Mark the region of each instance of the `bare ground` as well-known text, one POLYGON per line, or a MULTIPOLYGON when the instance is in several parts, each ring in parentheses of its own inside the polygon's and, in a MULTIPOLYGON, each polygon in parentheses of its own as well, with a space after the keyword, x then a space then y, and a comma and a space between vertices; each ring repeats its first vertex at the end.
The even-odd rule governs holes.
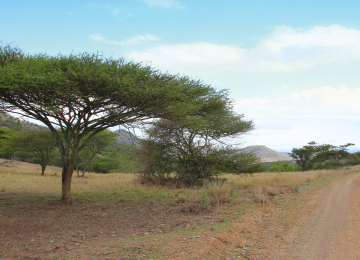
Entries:
POLYGON ((359 245, 360 237, 360 174, 347 176, 336 182, 327 189, 318 194, 314 199, 316 204, 316 209, 312 211, 310 215, 304 217, 300 220, 303 224, 303 228, 294 233, 287 251, 284 256, 277 259, 355 259, 360 259, 360 249, 359 245))
POLYGON ((79 200, 70 205, 35 196, 27 201, 14 199, 18 194, 0 194, 0 239, 0 259, 250 259, 360 259, 359 243, 360 239, 360 174, 345 175, 326 188, 303 187, 299 194, 290 189, 286 194, 276 196, 272 203, 246 207, 242 205, 229 204, 221 205, 212 210, 197 214, 181 213, 177 204, 147 204, 129 203, 115 200, 107 205, 101 206, 79 200))

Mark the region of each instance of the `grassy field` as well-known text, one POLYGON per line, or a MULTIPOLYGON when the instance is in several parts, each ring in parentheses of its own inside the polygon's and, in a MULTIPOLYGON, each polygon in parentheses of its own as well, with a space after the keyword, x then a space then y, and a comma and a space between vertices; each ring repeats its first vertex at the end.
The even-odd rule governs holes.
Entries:
MULTIPOLYGON (((275 207, 288 196, 292 200, 307 190, 324 185, 331 180, 346 174, 360 171, 359 167, 330 171, 291 172, 285 173, 260 173, 249 176, 224 175, 220 181, 209 183, 204 187, 180 188, 141 185, 135 174, 104 174, 86 173, 85 178, 77 178, 74 172, 72 184, 72 201, 67 204, 61 203, 61 169, 49 166, 44 176, 40 176, 40 166, 21 162, 13 162, 11 166, 5 164, 0 159, 0 258, 18 259, 39 257, 39 259, 167 259, 195 259, 190 254, 187 258, 175 257, 176 252, 183 254, 190 252, 183 244, 187 237, 199 237, 194 234, 209 235, 209 228, 212 235, 238 223, 246 223, 245 212, 251 214, 260 209, 266 212, 275 207), (175 244, 169 245, 170 241, 175 244)), ((229 251, 230 255, 239 251, 229 251)))
MULTIPOLYGON (((190 197, 193 195, 203 195, 205 191, 209 198, 219 196, 228 196, 233 198, 237 198, 248 203, 268 203, 272 197, 288 191, 299 191, 300 187, 316 181, 339 175, 345 170, 331 171, 333 170, 323 171, 294 172, 280 173, 259 173, 245 176, 227 175, 220 176, 227 182, 222 181, 208 184, 206 188, 200 188, 196 190, 192 188, 173 189, 172 187, 148 186, 139 184, 137 176, 133 174, 123 174, 119 173, 105 174, 86 173, 85 178, 78 178, 74 172, 72 183, 72 193, 74 198, 91 198, 95 195, 104 196, 117 194, 118 196, 129 197, 132 199, 156 199, 157 197, 167 202, 183 193, 190 197)), ((11 166, 1 164, 5 161, 0 159, 0 187, 0 192, 8 193, 40 195, 52 197, 61 197, 61 169, 57 167, 49 166, 46 171, 45 176, 40 176, 41 169, 38 165, 14 161, 11 166)), ((356 167, 351 171, 358 171, 356 167)))

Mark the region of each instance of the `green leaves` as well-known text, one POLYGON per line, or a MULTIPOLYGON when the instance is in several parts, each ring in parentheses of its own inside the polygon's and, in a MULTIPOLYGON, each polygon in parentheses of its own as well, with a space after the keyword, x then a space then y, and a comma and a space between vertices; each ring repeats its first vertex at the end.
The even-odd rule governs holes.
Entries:
POLYGON ((16 47, 12 47, 9 43, 8 45, 2 46, 0 46, 0 67, 3 67, 11 63, 23 58, 25 55, 22 51, 22 50, 16 47))
POLYGON ((160 72, 147 65, 133 62, 126 62, 122 59, 117 60, 106 58, 99 54, 80 53, 67 56, 59 55, 54 57, 42 54, 38 55, 24 55, 21 50, 7 46, 0 46, 0 109, 10 112, 16 110, 17 113, 40 121, 50 129, 56 138, 63 163, 63 199, 68 199, 72 174, 81 141, 90 133, 96 134, 110 127, 152 119, 164 118, 173 120, 187 116, 202 116, 210 111, 223 106, 227 107, 227 100, 222 92, 218 92, 200 81, 192 80, 187 77, 160 72))
POLYGON ((179 113, 173 118, 159 120, 153 123, 153 127, 147 130, 147 139, 142 142, 142 147, 141 152, 144 165, 144 169, 143 178, 153 177, 163 179, 175 179, 187 185, 192 185, 203 179, 209 179, 223 172, 236 174, 253 173, 260 169, 259 165, 260 161, 258 157, 253 154, 237 148, 235 144, 225 145, 226 138, 233 138, 249 131, 253 129, 252 121, 248 121, 244 120, 243 115, 236 114, 232 109, 231 102, 227 97, 225 92, 221 92, 210 91, 209 95, 196 99, 190 109, 184 108, 183 114, 179 113))
POLYGON ((297 164, 301 166, 303 171, 315 165, 315 168, 321 168, 321 166, 317 167, 316 165, 320 165, 328 160, 333 161, 339 161, 347 157, 350 154, 346 151, 349 147, 355 144, 349 143, 344 145, 336 146, 328 144, 319 144, 313 141, 307 144, 301 148, 293 148, 292 153, 288 154, 293 158, 294 158, 297 164))

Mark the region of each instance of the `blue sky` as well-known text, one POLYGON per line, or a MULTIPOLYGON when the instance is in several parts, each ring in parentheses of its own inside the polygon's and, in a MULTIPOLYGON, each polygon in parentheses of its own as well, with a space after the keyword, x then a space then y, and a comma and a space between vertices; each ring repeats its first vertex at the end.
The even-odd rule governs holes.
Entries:
POLYGON ((175 74, 180 73, 199 79, 219 89, 228 88, 236 111, 255 122, 256 130, 244 136, 242 141, 247 145, 265 145, 278 151, 289 151, 294 147, 300 147, 311 141, 339 145, 351 142, 356 144, 355 149, 360 149, 360 21, 359 17, 360 1, 309 0, 206 0, 152 0, 54 1, 0 0, 2 11, 0 17, 0 41, 13 44, 30 53, 46 53, 51 55, 98 51, 114 58, 124 57, 128 60, 150 62, 155 68, 175 74))

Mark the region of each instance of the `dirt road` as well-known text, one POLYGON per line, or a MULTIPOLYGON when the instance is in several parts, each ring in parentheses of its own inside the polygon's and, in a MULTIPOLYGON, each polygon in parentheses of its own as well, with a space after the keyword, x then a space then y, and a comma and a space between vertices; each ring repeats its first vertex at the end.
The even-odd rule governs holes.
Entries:
POLYGON ((319 260, 324 259, 348 260, 353 259, 360 259, 360 248, 359 244, 360 238, 360 174, 347 176, 336 182, 323 192, 321 193, 322 197, 316 207, 309 216, 302 218, 303 226, 300 231, 293 235, 292 242, 288 245, 288 249, 285 255, 278 258, 281 259, 315 259, 319 260))
POLYGON ((145 207, 135 203, 124 203, 115 196, 112 204, 99 206, 79 201, 73 205, 66 205, 56 201, 34 202, 28 205, 26 200, 12 200, 5 195, 1 198, 3 202, 10 201, 6 207, 0 208, 0 259, 179 259, 183 260, 224 259, 271 260, 276 259, 356 260, 360 260, 360 176, 359 168, 340 172, 331 180, 324 178, 322 182, 301 187, 300 193, 288 187, 287 191, 274 197, 272 203, 256 204, 244 209, 236 204, 219 205, 215 210, 196 215, 190 214, 180 214, 176 204, 152 204, 145 207))

